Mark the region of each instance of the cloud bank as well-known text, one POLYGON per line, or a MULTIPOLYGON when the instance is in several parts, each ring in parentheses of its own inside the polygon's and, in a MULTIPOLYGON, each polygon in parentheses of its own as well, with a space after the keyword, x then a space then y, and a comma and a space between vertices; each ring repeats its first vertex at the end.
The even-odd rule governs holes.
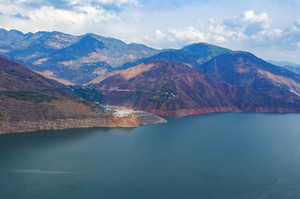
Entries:
POLYGON ((221 0, 217 2, 206 0, 173 1, 169 0, 161 1, 155 0, 151 1, 145 0, 51 0, 47 1, 41 0, 0 0, 0 28, 15 29, 25 32, 50 31, 59 31, 72 34, 83 34, 90 32, 105 36, 115 37, 128 42, 143 43, 158 48, 179 48, 190 43, 205 42, 239 50, 248 50, 266 59, 289 60, 300 63, 300 58, 296 56, 300 51, 300 15, 298 11, 300 7, 300 3, 293 0, 260 0, 238 2, 231 0, 221 0))

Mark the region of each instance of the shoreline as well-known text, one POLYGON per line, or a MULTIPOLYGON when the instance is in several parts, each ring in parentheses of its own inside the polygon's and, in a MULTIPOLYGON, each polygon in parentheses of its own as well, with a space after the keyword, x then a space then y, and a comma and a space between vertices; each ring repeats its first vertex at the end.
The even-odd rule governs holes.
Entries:
POLYGON ((133 128, 138 127, 143 125, 165 123, 168 121, 163 118, 144 111, 139 111, 131 109, 124 107, 115 107, 112 109, 106 110, 106 114, 97 116, 90 118, 68 118, 51 120, 47 120, 43 119, 35 121, 24 120, 18 121, 8 120, 0 121, 0 134, 21 133, 40 131, 47 130, 61 130, 65 129, 86 128, 95 128, 99 127, 108 128, 133 128))
POLYGON ((164 118, 154 114, 159 114, 165 117, 177 118, 189 116, 209 114, 216 113, 270 113, 279 114, 300 113, 299 111, 295 110, 276 108, 271 109, 259 108, 255 110, 246 110, 244 111, 240 109, 217 109, 208 111, 208 109, 202 109, 192 110, 190 109, 180 110, 172 112, 172 116, 169 115, 170 111, 162 112, 156 109, 149 112, 134 109, 121 106, 103 105, 99 106, 110 106, 106 110, 107 115, 94 118, 70 119, 61 119, 48 121, 44 120, 36 121, 7 121, 2 122, 0 130, 0 135, 4 134, 33 132, 47 130, 62 130, 66 129, 87 128, 133 128, 145 125, 154 124, 167 123, 168 121, 164 118), (182 113, 179 116, 178 113, 182 113))

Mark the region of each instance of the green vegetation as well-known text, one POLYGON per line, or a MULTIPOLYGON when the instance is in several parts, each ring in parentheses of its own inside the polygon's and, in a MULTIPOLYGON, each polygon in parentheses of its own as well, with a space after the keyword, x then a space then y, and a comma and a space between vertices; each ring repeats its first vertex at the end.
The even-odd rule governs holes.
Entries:
POLYGON ((170 94, 168 92, 164 92, 160 91, 155 93, 154 93, 152 97, 153 98, 148 99, 151 101, 160 102, 158 103, 163 103, 170 98, 170 94))
MULTIPOLYGON (((129 95, 125 97, 121 103, 121 104, 125 104, 124 105, 128 104, 127 102, 131 102, 130 101, 131 98, 134 97, 135 93, 130 93, 129 95)), ((130 104, 132 103, 129 103, 130 104)))
POLYGON ((84 104, 88 106, 92 103, 84 99, 78 99, 80 100, 75 100, 78 102, 84 104))
POLYGON ((161 103, 165 101, 164 99, 156 98, 151 98, 148 100, 156 102, 160 102, 161 103))
POLYGON ((100 92, 93 87, 89 87, 75 86, 69 86, 69 87, 73 93, 88 101, 98 102, 101 103, 103 96, 100 92))
POLYGON ((44 94, 42 93, 26 91, 0 91, 0 96, 2 96, 14 98, 18 100, 27 101, 34 103, 38 103, 49 102, 52 100, 58 100, 64 98, 62 97, 56 96, 44 94))
POLYGON ((137 98, 134 105, 135 107, 137 105, 140 99, 143 94, 143 92, 141 91, 136 91, 137 97, 137 98))

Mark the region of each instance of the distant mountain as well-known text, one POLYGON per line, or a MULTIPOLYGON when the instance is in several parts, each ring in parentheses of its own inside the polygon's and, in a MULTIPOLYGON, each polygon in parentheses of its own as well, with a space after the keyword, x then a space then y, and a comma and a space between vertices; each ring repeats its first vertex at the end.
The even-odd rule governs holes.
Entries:
POLYGON ((287 65, 283 66, 283 67, 295 73, 300 74, 300 67, 290 66, 291 65, 287 65))
POLYGON ((115 68, 129 61, 131 61, 156 54, 159 50, 152 49, 143 45, 135 44, 130 44, 128 45, 122 41, 110 38, 106 38, 92 34, 88 34, 83 36, 79 41, 67 47, 57 51, 47 58, 47 60, 44 59, 40 60, 42 64, 53 64, 61 63, 66 66, 71 63, 62 63, 65 62, 73 62, 88 63, 101 62, 103 61, 115 68))
POLYGON ((201 68, 201 72, 222 80, 234 86, 243 87, 249 87, 255 91, 261 93, 269 94, 268 95, 285 101, 289 101, 300 96, 300 76, 286 69, 271 64, 263 60, 258 58, 252 54, 247 52, 233 52, 225 54, 216 57, 205 63, 201 68))
POLYGON ((293 62, 284 61, 280 61, 268 60, 266 61, 274 65, 283 67, 288 65, 291 66, 296 67, 300 67, 300 65, 299 64, 291 63, 293 62))
POLYGON ((103 37, 93 34, 88 34, 81 36, 75 36, 57 32, 41 32, 24 34, 15 30, 7 31, 0 28, 0 53, 19 62, 26 63, 27 67, 47 77, 55 80, 67 85, 82 84, 86 84, 104 73, 107 73, 119 68, 124 69, 132 67, 148 60, 172 61, 187 65, 193 68, 199 68, 201 64, 216 56, 231 51, 228 49, 205 43, 192 44, 179 50, 157 50, 141 44, 127 44, 122 41, 116 39, 103 37))
POLYGON ((182 50, 168 49, 170 50, 165 50, 162 52, 150 57, 137 60, 133 62, 128 62, 124 64, 119 68, 118 67, 119 70, 126 69, 133 67, 145 62, 153 60, 167 61, 171 61, 186 65, 192 68, 196 68, 200 65, 194 57, 188 52, 186 52, 182 50))
POLYGON ((287 62, 285 61, 279 62, 271 60, 269 60, 267 61, 275 65, 283 67, 295 73, 300 74, 300 65, 298 64, 296 64, 291 62, 287 62))
POLYGON ((191 54, 194 59, 200 64, 202 64, 211 59, 219 55, 226 53, 231 52, 231 50, 217 46, 205 43, 195 43, 197 44, 193 44, 183 47, 182 50, 191 54))
MULTIPOLYGON (((16 63, 3 58, 0 58, 0 130, 0 134, 4 133, 19 132, 42 130, 87 127, 107 127, 118 126, 120 125, 116 119, 110 115, 104 114, 103 109, 96 105, 80 98, 75 95, 68 90, 61 84, 46 78, 27 69, 16 63)), ((136 126, 140 123, 134 118, 128 118, 128 122, 123 120, 121 125, 128 124, 128 126, 136 126)))
POLYGON ((200 64, 197 62, 197 58, 193 56, 194 55, 190 53, 182 50, 167 50, 167 51, 160 53, 149 58, 146 58, 146 60, 156 60, 167 61, 171 61, 179 63, 184 64, 192 68, 194 68, 198 66, 200 64))
MULTIPOLYGON (((152 112, 157 114, 169 116, 178 116, 214 112, 242 111, 265 112, 300 112, 300 75, 286 69, 267 62, 248 52, 235 51, 205 43, 199 43, 186 46, 181 49, 156 50, 140 44, 127 44, 117 39, 107 38, 92 34, 88 34, 81 36, 74 36, 56 32, 43 32, 23 34, 17 31, 0 30, 0 52, 7 57, 16 60, 46 77, 56 80, 66 85, 73 85, 71 88, 79 95, 89 100, 96 100, 103 104, 122 105, 152 112)), ((24 85, 30 85, 28 80, 24 85)))
MULTIPOLYGON (((79 37, 74 36, 57 32, 38 32, 34 34, 32 33, 23 34, 23 33, 15 30, 7 31, 3 29, 0 29, 0 42, 3 46, 7 46, 8 49, 1 50, 3 51, 1 52, 12 58, 23 61, 28 63, 32 63, 37 60, 49 55, 57 50, 64 48, 79 40, 79 37)), ((0 47, 2 49, 1 44, 0 47)))
POLYGON ((7 31, 3 29, 0 29, 0 53, 7 56, 12 59, 27 63, 30 68, 50 78, 60 81, 61 83, 76 84, 86 83, 98 75, 99 71, 103 71, 109 68, 116 68, 127 62, 134 61, 142 58, 149 57, 161 51, 139 44, 127 44, 119 40, 111 38, 107 38, 92 34, 88 34, 81 36, 75 36, 57 32, 41 32, 24 34, 21 32, 15 30, 7 31), (73 79, 74 75, 68 75, 76 73, 80 67, 80 71, 85 71, 85 74, 80 74, 73 79), (80 77, 89 77, 87 80, 80 77))
POLYGON ((162 52, 151 57, 145 59, 144 61, 149 60, 157 60, 168 61, 172 61, 188 65, 189 67, 194 68, 201 67, 199 66, 212 58, 225 53, 231 52, 231 50, 224 48, 205 43, 197 43, 190 45, 186 46, 179 50, 174 50, 172 49, 168 50, 164 50, 164 52, 162 52))
POLYGON ((195 43, 197 44, 192 44, 184 47, 181 49, 175 50, 177 49, 166 49, 159 53, 153 56, 147 58, 143 58, 134 62, 128 62, 121 66, 120 69, 126 69, 137 65, 150 60, 171 61, 186 65, 192 68, 200 68, 202 64, 214 57, 225 53, 231 52, 231 50, 213 45, 205 43, 195 43))
POLYGON ((23 92, 21 91, 28 92, 40 92, 46 94, 57 96, 77 97, 72 94, 62 85, 55 81, 48 79, 41 75, 37 74, 22 66, 4 58, 0 58, 0 69, 1 73, 0 86, 0 91, 12 91, 19 92, 17 91, 23 92))

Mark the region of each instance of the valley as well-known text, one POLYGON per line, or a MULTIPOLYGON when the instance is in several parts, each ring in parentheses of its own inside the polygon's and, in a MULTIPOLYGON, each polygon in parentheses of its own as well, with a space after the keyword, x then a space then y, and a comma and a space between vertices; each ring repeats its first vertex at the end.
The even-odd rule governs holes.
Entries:
POLYGON ((108 112, 98 105, 79 97, 66 87, 58 82, 51 80, 33 72, 26 68, 14 62, 0 58, 0 119, 0 134, 9 133, 34 131, 43 130, 49 130, 73 128, 102 127, 135 127, 146 124, 159 122, 161 119, 153 120, 138 119, 141 116, 135 116, 134 114, 118 116, 108 112))
POLYGON ((300 75, 286 68, 274 65, 260 58, 249 52, 232 50, 206 43, 197 43, 186 46, 180 49, 165 49, 159 50, 140 44, 129 44, 117 39, 104 37, 93 34, 75 36, 58 32, 51 32, 23 33, 16 30, 0 30, 1 69, 1 79, 0 83, 1 99, 1 122, 6 124, 5 132, 16 132, 22 131, 22 126, 33 126, 25 131, 32 130, 90 127, 114 127, 118 126, 135 127, 144 124, 166 122, 158 116, 176 117, 217 112, 261 112, 284 113, 300 113, 300 75), (97 104, 121 107, 123 112, 127 112, 121 121, 116 110, 114 114, 106 112, 97 104), (132 113, 130 109, 149 113, 139 112, 132 113), (20 127, 10 128, 20 123, 20 127), (22 124, 22 120, 31 122, 22 124), (34 122, 42 123, 34 125, 34 122))

